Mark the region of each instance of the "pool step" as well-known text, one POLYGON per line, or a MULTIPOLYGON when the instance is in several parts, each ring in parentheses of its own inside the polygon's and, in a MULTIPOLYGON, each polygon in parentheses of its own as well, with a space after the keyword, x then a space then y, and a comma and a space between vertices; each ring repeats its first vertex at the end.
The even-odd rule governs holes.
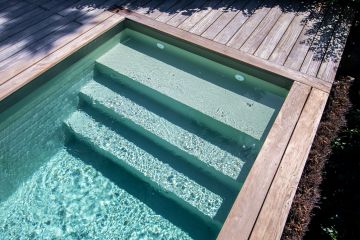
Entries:
MULTIPOLYGON (((95 66, 96 71, 113 79, 120 83, 125 85, 146 96, 160 103, 185 116, 190 117, 195 121, 201 125, 203 125, 217 132, 227 138, 239 144, 243 145, 247 148, 251 147, 255 149, 259 146, 259 140, 252 137, 218 120, 211 115, 208 115, 196 109, 192 106, 188 104, 182 102, 153 88, 149 87, 144 84, 138 82, 124 74, 119 71, 117 71, 110 67, 101 63, 97 62, 95 66)), ((214 114, 221 114, 222 110, 218 107, 218 113, 214 114)), ((171 88, 171 85, 166 87, 171 88)))
POLYGON ((94 108, 108 115, 148 138, 157 144, 178 155, 189 161, 193 165, 208 172, 214 178, 221 182, 226 186, 238 192, 241 184, 236 181, 240 175, 247 175, 247 169, 243 167, 246 161, 250 162, 254 159, 255 153, 249 149, 244 149, 240 146, 227 142, 220 136, 213 133, 205 128, 198 125, 194 122, 148 99, 125 87, 114 84, 110 86, 106 86, 95 81, 90 81, 80 90, 80 97, 86 102, 94 108))
POLYGON ((159 159, 141 148, 134 143, 125 138, 117 132, 105 125, 97 121, 83 111, 76 111, 64 122, 71 132, 78 139, 90 145, 97 152, 114 161, 123 167, 133 172, 140 178, 151 183, 154 187, 162 190, 164 194, 183 205, 187 205, 189 209, 202 215, 214 219, 221 207, 223 200, 220 196, 210 191, 187 177, 159 159))
MULTIPOLYGON (((257 144, 262 138, 267 129, 269 123, 273 118, 276 111, 274 106, 267 106, 277 97, 263 92, 256 93, 254 85, 251 88, 244 83, 234 80, 234 76, 224 76, 203 66, 202 63, 193 62, 189 59, 180 58, 181 53, 175 53, 171 46, 163 45, 163 50, 157 49, 150 45, 136 37, 131 33, 130 37, 122 43, 117 45, 97 60, 96 68, 103 73, 111 75, 122 83, 180 112, 186 116, 191 115, 197 121, 222 133, 227 137, 248 145, 257 144)), ((198 61, 208 61, 210 66, 215 64, 199 57, 198 61)), ((228 68, 229 72, 234 70, 228 68)))

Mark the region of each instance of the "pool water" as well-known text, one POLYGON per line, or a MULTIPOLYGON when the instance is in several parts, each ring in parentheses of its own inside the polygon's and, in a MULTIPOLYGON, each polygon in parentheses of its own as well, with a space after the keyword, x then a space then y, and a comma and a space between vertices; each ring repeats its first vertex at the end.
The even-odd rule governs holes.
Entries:
POLYGON ((215 239, 276 117, 287 94, 287 89, 200 56, 139 32, 126 28, 84 58, 70 65, 60 73, 35 87, 9 107, 0 109, 0 239, 215 239))

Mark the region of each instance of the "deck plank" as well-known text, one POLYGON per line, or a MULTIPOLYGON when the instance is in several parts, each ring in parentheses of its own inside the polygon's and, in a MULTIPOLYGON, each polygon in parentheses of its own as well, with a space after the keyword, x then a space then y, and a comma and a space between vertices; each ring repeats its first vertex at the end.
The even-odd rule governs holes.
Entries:
POLYGON ((255 52, 266 37, 269 33, 272 28, 282 14, 282 9, 278 6, 273 7, 266 16, 260 23, 257 27, 242 46, 240 50, 247 52, 251 54, 254 54, 255 52))
POLYGON ((50 36, 44 40, 44 44, 37 42, 35 47, 30 50, 22 51, 5 60, 0 63, 0 76, 3 76, 0 80, 0 84, 4 83, 28 67, 29 67, 51 53, 57 50, 66 44, 70 42, 80 35, 86 32, 92 28, 96 25, 108 18, 113 14, 108 12, 104 12, 96 17, 95 19, 86 25, 80 27, 78 23, 72 22, 66 25, 59 29, 50 36), (62 30, 65 31, 66 34, 62 34, 62 30))
POLYGON ((28 12, 28 13, 23 15, 20 19, 16 20, 15 21, 15 18, 13 23, 9 22, 4 26, 0 28, 0 42, 8 38, 17 33, 27 29, 29 27, 30 27, 38 22, 43 20, 52 15, 52 13, 48 11, 44 11, 43 9, 37 8, 32 11, 28 12))
POLYGON ((292 49, 306 24, 306 20, 309 15, 310 15, 309 11, 304 10, 297 14, 294 19, 291 23, 289 27, 286 31, 281 37, 281 39, 271 54, 269 59, 269 51, 265 50, 264 49, 265 53, 261 54, 259 52, 259 57, 263 58, 268 59, 272 62, 280 65, 284 65, 285 62, 292 49))
POLYGON ((233 19, 222 29, 214 39, 214 41, 215 41, 222 44, 226 44, 234 35, 238 30, 247 20, 260 5, 263 1, 264 0, 254 0, 250 1, 245 5, 243 10, 239 11, 233 19))
POLYGON ((0 1, 0 15, 1 17, 1 12, 8 11, 7 9, 8 9, 13 6, 17 4, 18 3, 17 1, 13 1, 3 0, 4 1, 0 1))
POLYGON ((236 49, 240 49, 243 44, 245 43, 249 36, 250 36, 260 23, 265 17, 272 8, 273 2, 273 0, 268 0, 270 1, 266 1, 265 6, 262 7, 255 10, 255 11, 240 28, 230 40, 226 45, 236 49))
POLYGON ((146 16, 152 19, 155 19, 165 12, 168 11, 174 7, 177 3, 178 2, 174 0, 171 0, 167 1, 162 1, 164 2, 150 12, 145 13, 146 16))
POLYGON ((86 26, 82 26, 88 30, 82 34, 72 41, 68 41, 66 44, 59 48, 55 51, 47 55, 39 61, 12 78, 11 77, 11 81, 7 81, 0 85, 0 101, 11 94, 14 91, 20 88, 62 60, 73 53, 74 49, 76 51, 86 44, 95 39, 107 30, 119 22, 124 18, 120 16, 107 13, 103 13, 101 17, 99 18, 97 23, 93 23, 86 26), (103 17, 107 17, 101 21, 100 18, 105 18, 103 17))
POLYGON ((273 177, 280 163, 291 136, 292 131, 295 127, 311 88, 303 84, 294 83, 287 97, 281 110, 281 114, 278 115, 259 154, 254 163, 236 200, 224 224, 218 237, 218 240, 228 240, 232 239, 243 240, 248 239, 259 212, 265 199, 267 191, 270 188, 273 177))
POLYGON ((311 15, 301 33, 295 44, 291 50, 284 64, 284 66, 295 70, 299 70, 307 54, 313 40, 313 39, 320 28, 322 24, 323 19, 328 12, 319 6, 319 7, 315 9, 313 14, 311 15))
POLYGON ((297 12, 291 11, 282 14, 271 30, 264 39, 262 43, 259 46, 254 55, 260 57, 264 59, 268 59, 278 44, 288 28, 297 14, 297 12))
MULTIPOLYGON (((190 10, 183 10, 178 13, 172 18, 168 21, 167 20, 167 24, 172 26, 176 27, 178 26, 188 18, 191 14, 192 13, 188 11, 190 10)), ((189 11, 193 11, 196 12, 201 11, 201 9, 202 5, 207 1, 205 0, 200 0, 196 1, 194 1, 189 5, 186 7, 192 10, 189 11)))
POLYGON ((190 32, 197 35, 201 35, 204 31, 206 31, 208 27, 210 27, 212 23, 216 21, 221 15, 224 12, 222 11, 227 11, 230 7, 234 0, 222 0, 216 8, 211 10, 208 14, 195 25, 194 26, 194 27, 190 29, 190 32))
POLYGON ((241 1, 236 1, 231 5, 230 9, 222 13, 220 17, 214 22, 210 25, 208 29, 201 35, 204 37, 210 39, 214 39, 223 29, 235 16, 238 12, 240 12, 248 1, 249 0, 239 0, 241 1))
POLYGON ((324 58, 327 49, 330 43, 331 39, 338 24, 339 24, 337 16, 334 9, 331 8, 327 18, 325 18, 322 25, 320 29, 314 38, 307 54, 301 66, 300 71, 307 74, 311 76, 316 76, 319 68, 324 58))
POLYGON ((219 4, 221 3, 221 0, 210 0, 202 10, 194 13, 181 24, 178 27, 178 28, 186 31, 190 31, 191 27, 192 28, 202 19, 214 8, 219 4))
POLYGON ((144 6, 140 6, 140 7, 134 10, 134 12, 138 13, 139 14, 147 14, 154 10, 155 9, 157 9, 157 7, 164 3, 163 1, 159 0, 153 0, 151 1, 145 5, 144 6))
POLYGON ((251 240, 260 239, 267 240, 280 239, 297 187, 310 150, 311 145, 315 136, 328 96, 328 94, 313 88, 300 117, 280 165, 267 196, 254 228, 251 234, 251 240))
POLYGON ((325 81, 329 82, 333 82, 335 78, 337 70, 339 66, 341 59, 346 43, 348 34, 350 30, 351 24, 350 18, 346 19, 340 23, 335 31, 335 33, 332 38, 331 42, 324 59, 321 64, 317 77, 325 81))
POLYGON ((185 7, 193 1, 190 0, 186 0, 182 1, 179 1, 174 5, 171 7, 166 11, 159 15, 156 19, 156 20, 160 22, 164 22, 164 23, 168 21, 172 18, 179 12, 185 8, 185 7))
POLYGON ((36 5, 32 4, 28 4, 24 2, 17 3, 17 4, 3 10, 0 14, 0 32, 4 27, 5 26, 10 25, 14 22, 20 21, 18 20, 22 18, 22 15, 28 13, 28 12, 38 8, 36 5))

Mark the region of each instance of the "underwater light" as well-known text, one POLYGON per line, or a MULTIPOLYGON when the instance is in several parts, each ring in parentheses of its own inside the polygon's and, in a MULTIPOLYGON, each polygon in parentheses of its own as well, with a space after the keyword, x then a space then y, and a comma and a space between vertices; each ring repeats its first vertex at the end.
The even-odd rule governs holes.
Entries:
POLYGON ((240 81, 244 81, 245 79, 245 77, 243 75, 239 74, 235 74, 234 76, 236 80, 240 81))
POLYGON ((159 49, 164 49, 165 47, 163 44, 159 43, 156 44, 159 49))

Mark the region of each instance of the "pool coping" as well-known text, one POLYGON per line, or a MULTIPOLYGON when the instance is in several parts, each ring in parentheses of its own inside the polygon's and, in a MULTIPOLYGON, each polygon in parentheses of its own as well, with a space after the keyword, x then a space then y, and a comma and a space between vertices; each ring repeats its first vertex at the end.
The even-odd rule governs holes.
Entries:
POLYGON ((290 79, 293 83, 282 107, 267 137, 223 226, 217 239, 280 239, 297 186, 319 123, 331 88, 331 83, 301 73, 287 68, 272 64, 261 59, 228 47, 159 22, 127 10, 120 10, 116 13, 106 12, 109 16, 103 21, 64 46, 50 54, 0 85, 0 101, 36 78, 49 69, 106 32, 124 21, 130 20, 179 39, 257 68, 290 79))

